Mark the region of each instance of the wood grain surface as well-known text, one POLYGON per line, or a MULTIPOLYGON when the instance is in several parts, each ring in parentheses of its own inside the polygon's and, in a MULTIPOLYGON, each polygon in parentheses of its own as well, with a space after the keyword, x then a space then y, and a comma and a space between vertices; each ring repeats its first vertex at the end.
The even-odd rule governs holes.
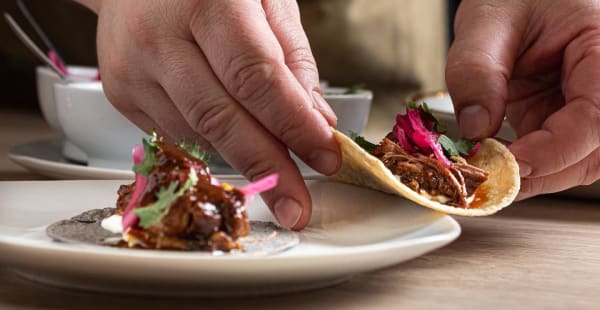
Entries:
MULTIPOLYGON (((21 279, 10 270, 0 265, 0 309, 239 309, 503 309, 600 309, 600 202, 569 199, 557 197, 538 197, 514 205, 494 216, 483 218, 457 218, 464 230, 458 240, 446 247, 406 263, 382 270, 358 276, 343 284, 320 290, 281 296, 232 299, 186 299, 138 297, 97 294, 53 288, 21 279)), ((12 143, 52 136, 39 117, 14 113, 0 112, 0 179, 34 179, 39 177, 8 162, 5 152, 12 143)))

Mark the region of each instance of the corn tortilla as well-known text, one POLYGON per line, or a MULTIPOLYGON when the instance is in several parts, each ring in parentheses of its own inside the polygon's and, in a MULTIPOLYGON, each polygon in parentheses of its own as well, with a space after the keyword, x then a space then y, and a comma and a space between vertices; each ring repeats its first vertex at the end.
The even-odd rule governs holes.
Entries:
POLYGON ((430 199, 406 186, 377 158, 368 153, 347 136, 334 129, 334 135, 339 143, 342 151, 342 165, 339 171, 330 178, 333 180, 365 187, 404 197, 418 204, 444 213, 465 216, 484 216, 493 214, 511 204, 517 195, 520 187, 520 180, 517 162, 506 146, 494 139, 489 138, 482 140, 478 153, 467 160, 470 164, 489 172, 489 178, 478 189, 475 195, 476 199, 470 204, 470 208, 461 208, 448 205, 430 199))

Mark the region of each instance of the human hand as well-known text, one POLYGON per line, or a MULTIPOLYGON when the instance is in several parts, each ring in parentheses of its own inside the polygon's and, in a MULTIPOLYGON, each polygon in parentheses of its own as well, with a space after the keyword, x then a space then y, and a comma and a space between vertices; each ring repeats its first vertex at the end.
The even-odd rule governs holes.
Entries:
POLYGON ((546 1, 538 0, 522 1, 464 0, 460 6, 455 25, 456 39, 449 52, 446 74, 447 85, 455 106, 461 131, 469 138, 478 138, 495 135, 505 115, 519 138, 509 147, 519 163, 522 181, 519 199, 563 190, 578 185, 588 185, 600 178, 600 5, 597 1, 577 0, 546 1))
POLYGON ((297 4, 292 0, 245 1, 235 0, 180 0, 166 1, 78 0, 98 13, 98 58, 105 93, 113 105, 127 117, 147 132, 153 129, 170 140, 185 138, 189 141, 197 141, 205 148, 214 148, 235 168, 251 180, 276 172, 280 174, 280 185, 262 196, 282 225, 294 229, 302 229, 311 217, 311 199, 298 169, 288 152, 288 147, 311 167, 324 174, 333 174, 338 168, 341 154, 330 129, 336 122, 336 117, 321 95, 317 69, 301 24, 297 4))

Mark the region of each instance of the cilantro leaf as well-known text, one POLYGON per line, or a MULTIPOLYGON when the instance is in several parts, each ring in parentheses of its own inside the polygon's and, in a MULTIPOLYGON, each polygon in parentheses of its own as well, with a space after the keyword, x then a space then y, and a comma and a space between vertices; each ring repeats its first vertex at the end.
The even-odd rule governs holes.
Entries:
POLYGON ((207 163, 210 159, 210 155, 201 150, 199 145, 197 143, 193 143, 187 147, 188 153, 192 156, 201 160, 207 163))
POLYGON ((372 143, 368 141, 363 137, 354 132, 350 132, 350 138, 362 148, 366 151, 369 152, 376 148, 378 145, 372 143))
POLYGON ((439 135, 438 142, 449 156, 466 156, 472 153, 473 150, 477 144, 477 142, 465 139, 466 138, 460 138, 455 141, 452 140, 448 137, 444 135, 439 135))
POLYGON ((365 85, 364 83, 359 83, 361 84, 356 84, 348 88, 344 93, 346 95, 351 94, 355 94, 359 91, 363 89, 364 89, 365 85))
POLYGON ((478 142, 468 140, 464 138, 460 138, 454 143, 459 153, 466 155, 470 154, 477 143, 478 142))
POLYGON ((144 175, 145 176, 149 175, 158 159, 157 153, 159 149, 155 143, 156 139, 155 133, 150 139, 143 139, 144 159, 140 163, 133 165, 133 171, 138 174, 144 175))
POLYGON ((176 191, 177 187, 179 186, 179 182, 176 181, 169 184, 168 188, 161 188, 157 195, 157 201, 145 207, 136 209, 133 211, 139 218, 139 226, 145 229, 161 221, 163 217, 167 215, 172 204, 190 188, 198 182, 198 177, 195 169, 191 168, 187 179, 183 186, 182 186, 176 191))
POLYGON ((448 136, 441 134, 438 139, 438 143, 442 146, 443 150, 450 156, 460 156, 459 151, 454 143, 448 136))
POLYGON ((178 182, 172 182, 167 189, 161 188, 157 195, 158 200, 152 204, 147 206, 143 208, 136 209, 133 211, 139 218, 139 227, 147 228, 159 222, 163 217, 167 215, 171 205, 179 196, 175 190, 178 186, 178 182))
POLYGON ((185 142, 182 138, 176 145, 184 149, 193 157, 201 160, 207 163, 210 159, 210 154, 207 153, 201 150, 200 146, 195 142, 190 144, 185 143, 185 142))

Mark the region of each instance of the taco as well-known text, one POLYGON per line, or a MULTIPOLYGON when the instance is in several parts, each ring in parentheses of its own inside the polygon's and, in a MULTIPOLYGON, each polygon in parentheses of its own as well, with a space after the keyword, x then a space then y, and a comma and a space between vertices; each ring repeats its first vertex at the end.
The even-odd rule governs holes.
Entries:
POLYGON ((335 130, 334 134, 341 147, 343 159, 341 168, 331 179, 402 196, 418 204, 444 213, 467 216, 483 216, 493 214, 512 203, 521 187, 517 162, 506 146, 494 139, 490 138, 477 142, 461 139, 454 141, 445 135, 443 125, 431 112, 426 104, 418 106, 412 102, 408 104, 406 115, 398 114, 392 131, 377 144, 370 143, 362 137, 354 135, 349 137, 335 130))

